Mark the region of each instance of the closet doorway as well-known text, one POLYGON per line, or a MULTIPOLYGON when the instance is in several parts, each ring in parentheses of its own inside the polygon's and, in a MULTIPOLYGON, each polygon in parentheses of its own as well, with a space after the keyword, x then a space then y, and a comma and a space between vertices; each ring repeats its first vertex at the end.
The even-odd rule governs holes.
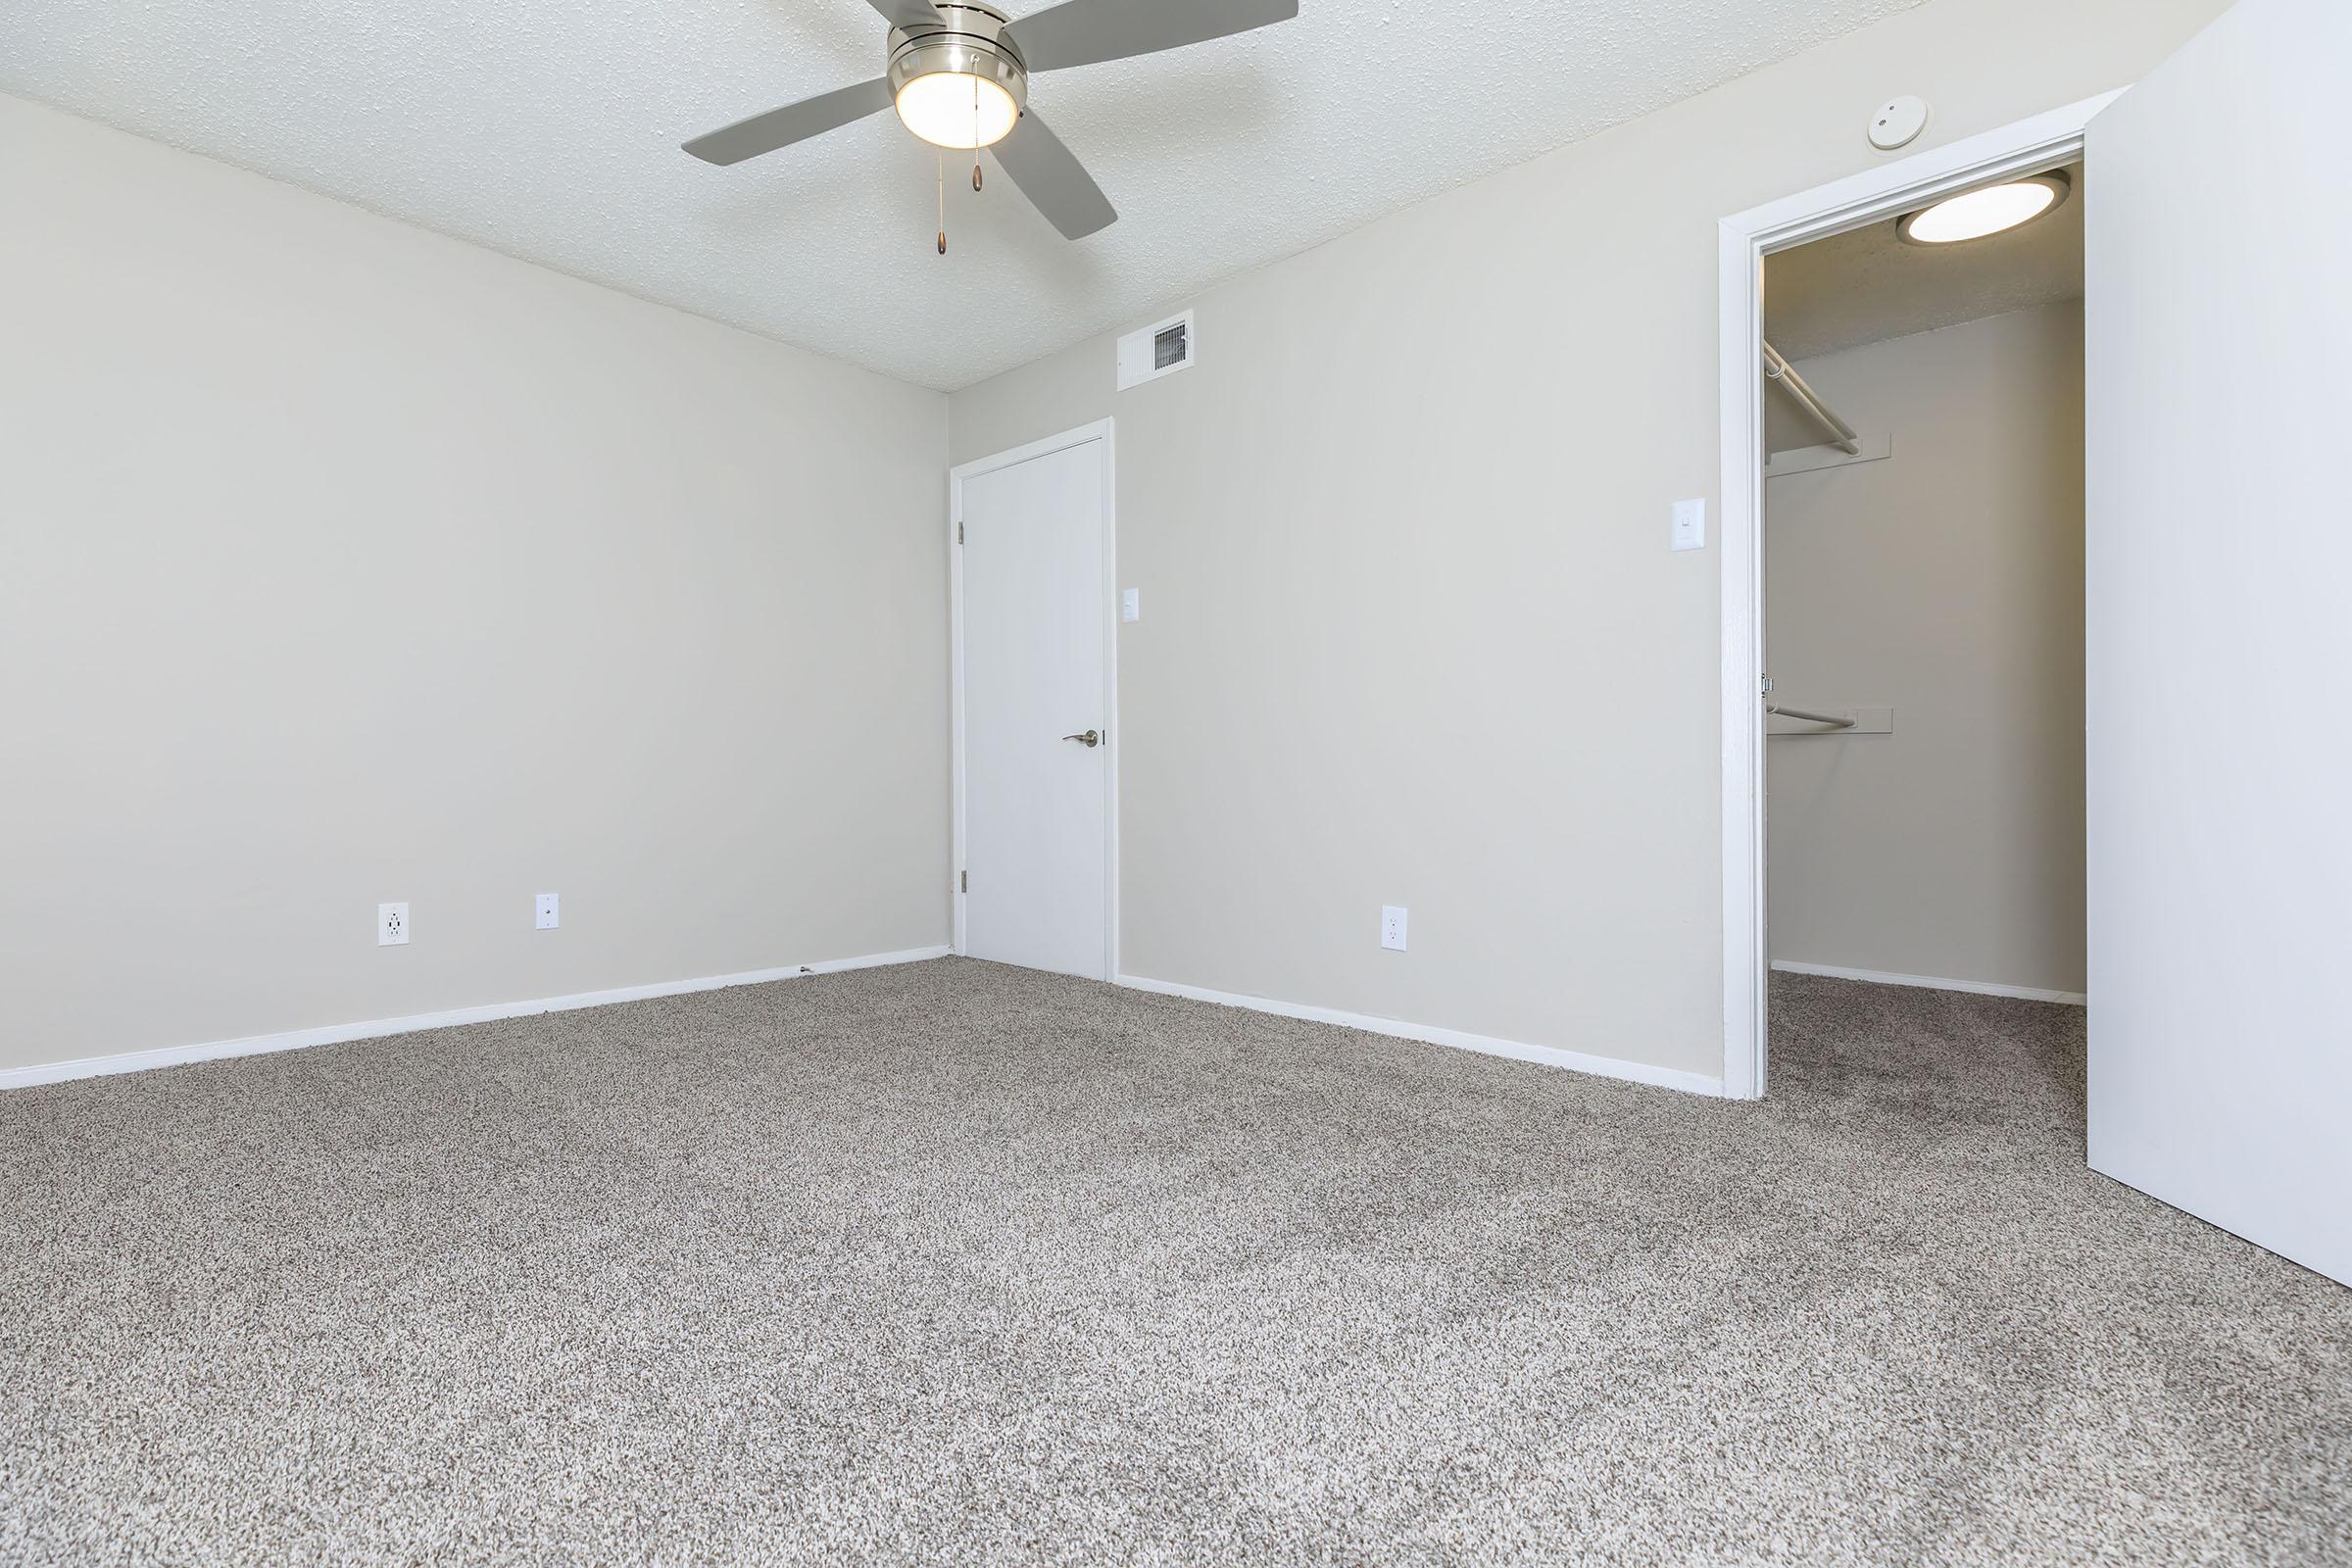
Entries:
MULTIPOLYGON (((2085 995, 2084 919, 2047 901, 2032 924, 2056 938, 2056 961, 2023 971, 1998 954, 2028 939, 1984 929, 1932 949, 1987 897, 2014 908, 2023 896, 1971 864, 1955 897, 1925 909, 1938 890, 1921 877, 1949 851, 1942 821, 1911 810, 1913 762, 1935 750, 1929 710, 1955 701, 1951 674, 1935 667, 1935 636, 1964 646, 1963 672, 1997 657, 1992 637, 1913 622, 1950 612, 1936 596, 1950 556, 1973 548, 1948 514, 1966 504, 1936 487, 1906 503, 1903 481, 1954 470, 1948 422, 1965 389, 1935 382, 1976 355, 1970 389, 1996 375, 2000 352, 2023 350, 2007 315, 2088 311, 2085 255, 2098 167, 2085 153, 2087 126, 2125 95, 2114 92, 1875 169, 1723 220, 1721 240, 1723 818, 1726 1095, 1748 1099, 1769 1093, 1772 986, 1774 964, 2085 995), (2063 197, 2031 222, 1947 247, 1911 243, 1904 221, 1949 198, 2022 182, 2064 177, 2063 197), (1795 854, 1835 833, 1831 810, 1851 809, 1851 826, 1775 896, 1771 851, 1795 854), (1767 561, 1771 510, 1804 514, 1807 502, 1826 509, 1827 526, 1782 529, 1778 560, 1767 561), (1812 781, 1814 806, 1775 824, 1772 769, 1785 788, 1812 781), (1772 608, 1774 590, 1794 607, 1837 605, 1835 616, 1790 629, 1772 608), (1834 520, 1840 510, 1882 514, 1875 532, 1834 520), (1893 857, 1859 863, 1846 851, 1873 844, 1893 857), (1889 907, 1900 894, 1905 904, 1891 923, 1865 911, 1889 907), (1877 405, 1900 388, 1903 418, 1877 405), (1844 406, 1831 393, 1854 376, 1844 406), (1875 667, 1889 656, 1912 670, 1875 667)), ((2085 371, 2077 368, 2072 464, 2082 473, 2085 371)), ((2021 613, 2014 593, 1988 608, 1980 596, 1967 608, 1980 618, 2021 613)), ((1980 435, 2006 417, 1979 405, 1962 417, 1980 435)), ((1935 776, 1927 793, 1952 807, 1962 778, 1935 776)), ((2078 486, 2075 575, 2079 628, 2083 526, 2078 486)), ((2066 688, 2079 714, 2087 703, 2080 657, 2066 688)), ((1962 490, 1980 497, 2007 487, 1971 478, 1962 490)), ((2076 872, 2076 909, 2087 908, 2087 877, 2076 872)))
POLYGON ((2084 1000, 2083 165, 2079 161, 2003 182, 2028 220, 1969 239, 1929 241, 1886 220, 1768 257, 1764 282, 1764 562, 1768 956, 1772 971, 2080 1005, 2084 1000))
POLYGON ((2339 277, 2352 208, 2312 198, 2340 186, 2339 138, 2315 138, 2292 118, 2298 106, 2338 103, 2328 64, 2352 48, 2352 11, 2294 0, 2244 0, 2128 90, 1931 149, 1722 220, 1720 257, 1724 499, 1722 514, 1726 1093, 1747 1099, 1767 1091, 1770 994, 1768 749, 1902 743, 1911 730, 1906 698, 1797 693, 1765 639, 1789 633, 1767 607, 1767 489, 1796 480, 1764 478, 1766 399, 1806 401, 1867 437, 1870 408, 1840 401, 1827 361, 1766 375, 1766 270, 1771 257, 2056 170, 2074 170, 2084 227, 2082 668, 2086 1048, 2068 1087, 2086 1114, 2076 1126, 2088 1166, 2336 1279, 2352 1282, 2352 1219, 2336 1196, 2352 1185, 2352 1055, 2345 1053, 2338 957, 2352 935, 2340 893, 2352 874, 2352 817, 2341 809, 2342 729, 2313 717, 2342 707, 2342 582, 2352 579, 2352 531, 2298 524, 2340 512, 2341 351, 2352 345, 2339 277), (1888 734, 1769 739, 1793 711, 1893 707, 1888 734))

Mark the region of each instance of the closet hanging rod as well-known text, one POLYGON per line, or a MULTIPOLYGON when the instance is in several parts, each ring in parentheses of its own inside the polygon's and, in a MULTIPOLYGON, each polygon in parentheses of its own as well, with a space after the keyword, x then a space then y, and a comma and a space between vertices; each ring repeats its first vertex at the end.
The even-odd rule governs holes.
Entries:
POLYGON ((1839 729, 1853 728, 1857 723, 1856 717, 1823 713, 1767 703, 1765 707, 1766 713, 1828 725, 1839 729))
POLYGON ((1859 455, 1858 433, 1830 410, 1784 357, 1766 341, 1762 347, 1766 376, 1786 389, 1813 418, 1833 433, 1835 445, 1849 455, 1859 455))

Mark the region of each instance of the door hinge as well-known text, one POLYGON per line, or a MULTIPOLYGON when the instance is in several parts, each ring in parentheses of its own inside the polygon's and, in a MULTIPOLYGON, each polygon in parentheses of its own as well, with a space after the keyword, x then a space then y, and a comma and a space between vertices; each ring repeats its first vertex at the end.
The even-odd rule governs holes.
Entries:
POLYGON ((959 891, 968 893, 968 870, 959 871, 959 891))

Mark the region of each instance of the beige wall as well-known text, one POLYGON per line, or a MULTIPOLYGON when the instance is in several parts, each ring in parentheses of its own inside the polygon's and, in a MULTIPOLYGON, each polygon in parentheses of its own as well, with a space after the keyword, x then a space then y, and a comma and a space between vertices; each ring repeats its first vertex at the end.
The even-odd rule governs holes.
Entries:
POLYGON ((2070 301, 1819 358, 1798 367, 1820 395, 1867 436, 1893 435, 1890 460, 1770 479, 1766 486, 1767 617, 1775 694, 1801 708, 1892 707, 1893 734, 1783 738, 1769 742, 1771 953, 1776 959, 2068 992, 2084 989, 2082 306, 2070 301))
POLYGON ((1717 492, 1716 220, 1867 166, 1866 114, 1888 94, 1916 91, 1936 105, 1928 147, 2131 82, 2224 8, 2217 0, 1933 0, 1926 5, 1672 108, 1425 203, 1199 296, 1200 367, 1115 395, 1110 339, 1097 339, 954 396, 951 448, 960 462, 1110 414, 1118 420, 1119 576, 1144 591, 1145 618, 1121 635, 1123 967, 1127 972, 1714 1074, 1721 1068, 1717 557, 1665 549, 1669 503, 1717 492), (1410 953, 1378 950, 1381 903, 1412 908, 1410 953))
POLYGON ((906 949, 947 940, 943 398, 564 277, 16 100, 0 106, 0 1067, 906 949), (374 946, 375 904, 411 901, 414 943, 374 946), (533 894, 563 895, 563 929, 532 930, 533 894))

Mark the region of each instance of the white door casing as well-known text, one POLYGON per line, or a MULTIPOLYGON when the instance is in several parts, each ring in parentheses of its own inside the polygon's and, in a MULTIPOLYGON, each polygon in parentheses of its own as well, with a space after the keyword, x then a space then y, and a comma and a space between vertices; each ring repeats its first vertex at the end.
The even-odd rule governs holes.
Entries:
POLYGON ((2352 56, 2352 9, 2339 0, 2242 0, 2091 123, 2086 141, 2088 1152, 2092 1167, 2342 1282, 2352 1283, 2352 1014, 2341 980, 2352 967, 2352 531, 2339 455, 2352 421, 2351 204, 2345 200, 2352 115, 2339 78, 2352 56))
POLYGON ((971 956, 1100 979, 1115 975, 1115 687, 1110 430, 1107 421, 955 469, 953 484, 956 945, 971 956), (1096 745, 1066 738, 1093 733, 1096 745))
POLYGON ((1719 228, 1719 314, 1722 495, 1720 527, 1721 649, 1724 1095, 1736 1099, 1757 1098, 1767 1091, 1768 1028, 1765 857, 1765 728, 1760 684, 1764 671, 1762 577, 1762 270, 1765 256, 1895 217, 1963 190, 2072 162, 2082 152, 2087 124, 2121 94, 2110 92, 1898 160, 1722 220, 1719 228))

